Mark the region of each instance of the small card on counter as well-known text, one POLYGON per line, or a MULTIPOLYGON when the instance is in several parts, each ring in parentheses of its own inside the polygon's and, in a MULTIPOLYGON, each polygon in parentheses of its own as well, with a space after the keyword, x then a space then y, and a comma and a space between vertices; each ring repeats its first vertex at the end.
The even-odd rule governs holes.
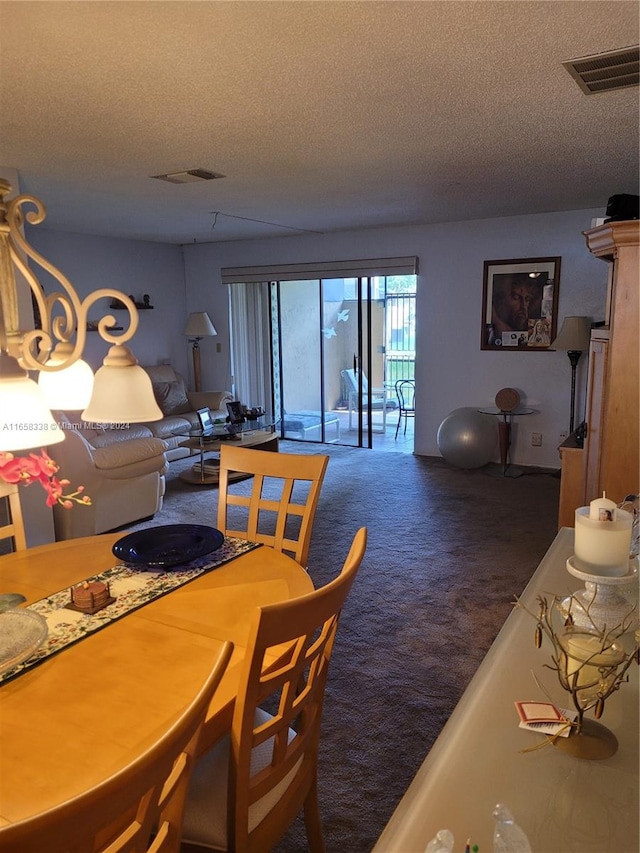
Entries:
POLYGON ((552 735, 569 736, 571 729, 569 722, 573 722, 577 716, 577 712, 565 709, 559 709, 553 703, 532 701, 516 701, 515 705, 520 719, 520 728, 552 735))

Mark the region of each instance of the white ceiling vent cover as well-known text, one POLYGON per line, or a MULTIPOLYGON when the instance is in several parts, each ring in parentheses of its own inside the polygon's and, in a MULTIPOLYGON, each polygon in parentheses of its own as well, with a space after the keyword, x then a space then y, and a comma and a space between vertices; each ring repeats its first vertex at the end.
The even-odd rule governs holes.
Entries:
POLYGON ((165 181, 176 184, 192 183, 213 180, 225 177, 223 174, 217 173, 205 169, 198 168, 189 170, 159 175, 151 176, 152 178, 165 181))
POLYGON ((562 62, 564 66, 577 83, 581 90, 587 95, 611 91, 638 85, 640 78, 640 46, 636 46, 562 62))

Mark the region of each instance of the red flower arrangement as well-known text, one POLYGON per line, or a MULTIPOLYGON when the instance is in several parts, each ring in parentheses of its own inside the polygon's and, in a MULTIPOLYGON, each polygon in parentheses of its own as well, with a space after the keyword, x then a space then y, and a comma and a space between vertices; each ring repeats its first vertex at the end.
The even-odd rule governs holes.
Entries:
POLYGON ((41 449, 39 454, 31 453, 27 456, 15 456, 9 452, 0 452, 0 479, 11 484, 21 484, 27 486, 37 481, 47 493, 46 504, 51 507, 58 504, 69 510, 75 503, 87 506, 91 506, 91 500, 89 496, 83 494, 84 486, 78 486, 75 492, 68 494, 63 494, 63 489, 70 485, 70 481, 66 479, 58 479, 55 475, 59 472, 59 467, 49 456, 45 450, 41 449))

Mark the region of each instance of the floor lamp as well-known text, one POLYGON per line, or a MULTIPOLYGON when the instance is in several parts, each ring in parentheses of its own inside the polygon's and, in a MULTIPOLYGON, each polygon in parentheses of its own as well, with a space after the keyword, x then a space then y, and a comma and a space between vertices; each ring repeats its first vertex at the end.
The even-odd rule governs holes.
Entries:
POLYGON ((583 351, 589 351, 591 322, 589 317, 575 316, 568 316, 564 318, 560 332, 548 348, 551 350, 566 351, 571 365, 571 403, 569 433, 574 433, 575 400, 576 368, 583 351))
POLYGON ((203 337, 212 336, 216 336, 217 332, 211 320, 206 312, 192 312, 189 317, 184 332, 192 344, 194 379, 194 391, 201 391, 200 341, 203 337))

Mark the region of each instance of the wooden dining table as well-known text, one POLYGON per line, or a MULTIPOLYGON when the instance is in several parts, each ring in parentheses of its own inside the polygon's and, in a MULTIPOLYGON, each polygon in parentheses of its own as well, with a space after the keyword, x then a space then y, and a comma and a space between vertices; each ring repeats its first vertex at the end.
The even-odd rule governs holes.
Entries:
MULTIPOLYGON (((88 789, 129 763, 159 738, 198 692, 226 640, 234 642, 233 656, 209 710, 200 747, 203 752, 229 730, 252 616, 257 607, 297 597, 313 590, 313 583, 304 569, 290 557, 261 545, 134 611, 54 655, 0 686, 0 824, 28 818, 88 789)), ((46 545, 0 557, 0 593, 24 594, 26 606, 114 566, 118 562, 110 550, 122 534, 107 534, 46 545)))

